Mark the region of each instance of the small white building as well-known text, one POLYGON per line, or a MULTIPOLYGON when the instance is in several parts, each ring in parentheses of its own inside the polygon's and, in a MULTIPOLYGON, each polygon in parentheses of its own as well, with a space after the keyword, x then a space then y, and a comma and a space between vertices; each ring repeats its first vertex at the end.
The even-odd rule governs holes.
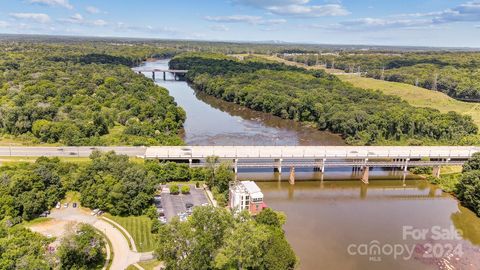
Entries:
POLYGON ((263 194, 260 189, 255 182, 251 181, 240 181, 238 182, 231 182, 229 189, 229 207, 235 211, 241 211, 245 210, 249 211, 253 216, 263 210, 266 206, 263 200, 263 194))

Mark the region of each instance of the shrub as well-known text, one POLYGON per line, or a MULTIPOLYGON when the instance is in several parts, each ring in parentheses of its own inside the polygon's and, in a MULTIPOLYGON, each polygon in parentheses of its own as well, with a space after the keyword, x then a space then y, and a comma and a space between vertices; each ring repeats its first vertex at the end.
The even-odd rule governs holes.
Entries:
POLYGON ((186 185, 185 185, 181 187, 181 192, 182 194, 186 194, 190 193, 190 186, 186 185))
POLYGON ((433 170, 433 168, 431 167, 413 167, 408 170, 414 174, 431 174, 433 170))
POLYGON ((457 189, 457 198, 461 201, 463 205, 469 208, 475 212, 479 217, 480 215, 480 171, 475 170, 473 171, 469 171, 465 173, 461 176, 460 180, 456 187, 457 189))
POLYGON ((173 194, 178 194, 179 192, 179 186, 177 185, 171 185, 170 188, 170 193, 173 194))
POLYGON ((196 188, 200 188, 200 182, 197 181, 195 184, 195 186, 196 188))

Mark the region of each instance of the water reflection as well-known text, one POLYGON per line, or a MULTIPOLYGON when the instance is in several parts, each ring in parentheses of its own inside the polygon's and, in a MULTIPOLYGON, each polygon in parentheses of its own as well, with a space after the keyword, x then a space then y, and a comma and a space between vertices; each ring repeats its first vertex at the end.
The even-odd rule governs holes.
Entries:
POLYGON ((277 210, 284 211, 288 217, 285 227, 287 237, 301 260, 301 269, 478 269, 480 257, 478 246, 479 220, 470 211, 458 206, 458 202, 448 194, 443 193, 440 189, 422 180, 382 180, 376 179, 365 185, 359 180, 325 181, 299 181, 293 186, 286 182, 257 182, 264 194, 267 205, 277 210), (395 259, 391 256, 382 256, 381 261, 374 261, 368 256, 353 256, 347 253, 347 247, 352 244, 369 243, 374 240, 381 243, 400 244, 415 247, 413 256, 410 260, 395 259), (454 226, 464 231, 463 239, 452 241, 436 241, 430 237, 421 240, 403 239, 403 225, 421 229, 430 229, 434 226, 447 229, 454 226), (424 247, 427 243, 444 245, 449 243, 453 245, 461 244, 466 255, 459 257, 451 256, 429 259, 424 258, 424 247))

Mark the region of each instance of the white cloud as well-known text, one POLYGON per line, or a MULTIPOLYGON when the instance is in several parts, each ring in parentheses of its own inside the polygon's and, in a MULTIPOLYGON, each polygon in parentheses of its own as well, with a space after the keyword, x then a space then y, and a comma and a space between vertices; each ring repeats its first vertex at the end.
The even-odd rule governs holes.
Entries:
POLYGON ((93 6, 87 6, 85 10, 89 13, 94 14, 100 13, 100 10, 97 8, 93 6))
POLYGON ((336 4, 328 4, 326 5, 317 5, 313 6, 301 5, 274 6, 267 7, 266 9, 275 14, 282 15, 298 16, 307 17, 312 17, 335 16, 343 16, 351 14, 343 6, 336 4))
POLYGON ((310 5, 310 0, 234 0, 234 3, 260 8, 268 11, 275 14, 280 15, 284 15, 300 17, 312 17, 335 16, 343 16, 348 15, 351 13, 341 5, 340 1, 328 1, 329 4, 321 5, 310 5))
POLYGON ((50 18, 47 14, 41 13, 10 13, 9 15, 14 18, 18 19, 22 19, 29 20, 44 24, 48 23, 52 20, 50 18))
POLYGON ((223 23, 246 23, 254 25, 275 25, 282 24, 288 22, 284 19, 263 19, 263 18, 259 16, 241 15, 232 15, 230 16, 207 16, 204 18, 208 21, 223 23))
POLYGON ((213 25, 209 27, 211 30, 215 31, 224 32, 229 30, 229 28, 224 25, 213 25))
POLYGON ((50 6, 58 6, 63 7, 69 9, 73 9, 73 7, 69 2, 69 0, 30 0, 29 2, 31 3, 42 4, 50 6))
POLYGON ((362 28, 407 28, 426 26, 430 25, 430 20, 420 20, 398 19, 391 19, 369 18, 362 18, 355 20, 342 22, 339 24, 347 27, 362 28))
POLYGON ((10 24, 5 21, 0 21, 0 28, 5 28, 9 26, 9 25, 10 24))
POLYGON ((58 19, 59 22, 74 24, 78 24, 90 26, 104 26, 109 25, 107 24, 109 23, 102 19, 92 20, 94 21, 86 20, 81 14, 77 13, 68 18, 58 19))
POLYGON ((130 31, 128 32, 142 33, 155 34, 162 33, 166 33, 176 35, 177 35, 181 33, 176 29, 164 26, 160 27, 155 27, 148 25, 144 26, 132 25, 121 22, 117 22, 115 26, 115 30, 121 32, 130 31))
POLYGON ((93 25, 98 26, 106 26, 108 24, 105 20, 99 19, 94 21, 93 20, 93 25))
POLYGON ((258 16, 242 15, 232 15, 230 16, 207 16, 204 18, 208 21, 216 22, 229 23, 242 23, 240 22, 253 24, 258 21, 259 21, 263 18, 258 16))
POLYGON ((276 6, 297 5, 303 5, 308 4, 309 0, 234 0, 235 3, 245 5, 257 7, 261 7, 263 8, 272 6, 276 6))
POLYGON ((452 8, 441 11, 436 11, 421 13, 417 13, 399 14, 393 15, 387 18, 370 18, 370 17, 341 22, 337 24, 324 26, 320 25, 313 25, 311 27, 329 29, 345 29, 349 30, 362 29, 378 30, 391 28, 404 29, 434 28, 446 24, 458 22, 480 22, 480 0, 475 1, 470 1, 452 8))

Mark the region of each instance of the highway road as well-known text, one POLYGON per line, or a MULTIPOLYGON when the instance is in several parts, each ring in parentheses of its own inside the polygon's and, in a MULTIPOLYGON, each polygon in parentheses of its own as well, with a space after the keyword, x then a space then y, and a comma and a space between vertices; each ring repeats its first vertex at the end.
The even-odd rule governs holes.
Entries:
POLYGON ((51 157, 55 156, 62 157, 88 157, 94 150, 107 151, 114 151, 118 154, 123 154, 132 157, 145 155, 146 147, 141 146, 137 147, 124 146, 102 147, 91 147, 87 146, 73 147, 62 146, 56 147, 38 147, 30 146, 32 147, 14 146, 11 147, 7 146, 0 146, 0 157, 35 157, 46 156, 51 157))

